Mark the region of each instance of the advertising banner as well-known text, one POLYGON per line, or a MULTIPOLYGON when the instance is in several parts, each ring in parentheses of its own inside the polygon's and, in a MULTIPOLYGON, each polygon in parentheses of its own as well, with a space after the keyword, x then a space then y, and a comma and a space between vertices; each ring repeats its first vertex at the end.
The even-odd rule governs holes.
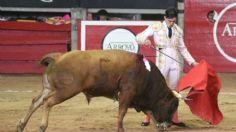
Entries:
POLYGON ((185 42, 191 53, 194 57, 198 60, 204 59, 210 64, 219 72, 236 72, 236 0, 229 0, 225 1, 219 0, 189 0, 185 2, 185 17, 184 23, 185 27, 184 28, 185 42))
POLYGON ((137 34, 143 31, 149 25, 154 22, 148 21, 81 21, 78 25, 78 29, 80 29, 78 35, 78 49, 82 50, 82 51, 86 50, 101 49, 105 50, 110 49, 117 49, 129 51, 129 52, 140 53, 142 54, 154 62, 155 62, 156 56, 156 51, 148 47, 138 45, 135 39, 136 34, 137 34))

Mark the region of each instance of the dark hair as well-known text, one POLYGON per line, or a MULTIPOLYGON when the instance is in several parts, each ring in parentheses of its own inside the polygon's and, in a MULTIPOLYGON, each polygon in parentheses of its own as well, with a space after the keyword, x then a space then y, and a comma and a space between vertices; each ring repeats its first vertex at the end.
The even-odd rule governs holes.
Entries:
POLYGON ((177 17, 177 13, 178 13, 176 9, 177 8, 171 7, 167 9, 166 8, 165 14, 166 18, 170 18, 171 19, 175 17, 177 17))
POLYGON ((97 11, 98 15, 103 15, 107 16, 108 14, 108 12, 106 10, 102 9, 103 10, 99 10, 98 13, 97 11))

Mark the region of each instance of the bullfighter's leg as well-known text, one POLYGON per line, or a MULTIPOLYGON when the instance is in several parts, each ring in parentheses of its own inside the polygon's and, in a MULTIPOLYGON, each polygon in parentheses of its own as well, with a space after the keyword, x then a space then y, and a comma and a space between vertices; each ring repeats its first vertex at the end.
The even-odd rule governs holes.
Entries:
POLYGON ((50 92, 52 92, 48 89, 44 89, 42 92, 42 94, 32 100, 31 106, 29 108, 26 114, 19 122, 17 126, 17 132, 22 132, 24 129, 27 123, 31 116, 43 103, 44 98, 45 98, 50 95, 50 92))
MULTIPOLYGON (((171 78, 169 82, 169 87, 173 90, 175 90, 179 81, 180 77, 180 66, 176 65, 178 66, 173 67, 170 71, 169 76, 169 78, 171 78)), ((186 125, 184 123, 180 121, 178 114, 178 109, 177 109, 173 116, 172 120, 173 124, 178 126, 181 127, 186 127, 186 125)))
POLYGON ((146 115, 144 120, 141 124, 141 126, 148 126, 150 124, 151 120, 152 118, 152 120, 156 125, 157 123, 157 122, 154 117, 152 112, 150 111, 146 111, 144 112, 146 115))
POLYGON ((156 123, 157 125, 157 122, 155 118, 154 117, 153 113, 150 111, 146 111, 148 117, 151 118, 155 125, 156 123))

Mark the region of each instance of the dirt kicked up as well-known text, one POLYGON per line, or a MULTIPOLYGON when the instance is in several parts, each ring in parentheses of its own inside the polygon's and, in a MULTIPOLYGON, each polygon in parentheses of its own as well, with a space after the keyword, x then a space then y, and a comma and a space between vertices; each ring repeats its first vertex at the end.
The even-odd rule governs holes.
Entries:
MULTIPOLYGON (((117 128, 117 116, 118 104, 112 100, 103 97, 93 98, 90 104, 88 105, 84 96, 85 95, 80 94, 52 108, 49 118, 49 125, 47 129, 48 132, 115 132, 117 128)), ((0 74, 0 132, 14 132, 16 129, 16 125, 26 112, 33 98, 41 92, 42 87, 41 83, 42 79, 40 75, 14 75, 0 74)), ((222 89, 219 96, 219 106, 224 116, 223 121, 219 125, 215 126, 201 120, 191 113, 187 105, 181 100, 179 110, 182 121, 187 124, 188 128, 180 128, 173 126, 167 130, 175 132, 179 131, 184 132, 206 131, 209 132, 225 132, 236 131, 236 73, 233 74, 219 74, 222 82, 222 89)), ((142 127, 140 124, 143 119, 144 115, 143 113, 138 113, 133 109, 130 108, 124 119, 124 127, 127 132, 151 132, 156 131, 155 124, 152 123, 149 127, 142 127)), ((37 131, 42 117, 42 110, 40 107, 33 115, 30 120, 25 129, 26 132, 33 132, 37 131)))

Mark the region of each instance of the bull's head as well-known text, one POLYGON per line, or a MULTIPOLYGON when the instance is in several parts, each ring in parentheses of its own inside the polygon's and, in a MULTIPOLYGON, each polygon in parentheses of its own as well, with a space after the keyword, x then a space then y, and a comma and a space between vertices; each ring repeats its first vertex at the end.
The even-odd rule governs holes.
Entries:
POLYGON ((159 130, 163 131, 167 129, 167 128, 171 126, 172 122, 172 118, 178 107, 179 103, 179 99, 175 96, 173 95, 175 94, 170 94, 169 97, 164 100, 157 102, 156 106, 152 112, 152 115, 154 119, 152 119, 157 121, 156 123, 159 129, 159 130))

